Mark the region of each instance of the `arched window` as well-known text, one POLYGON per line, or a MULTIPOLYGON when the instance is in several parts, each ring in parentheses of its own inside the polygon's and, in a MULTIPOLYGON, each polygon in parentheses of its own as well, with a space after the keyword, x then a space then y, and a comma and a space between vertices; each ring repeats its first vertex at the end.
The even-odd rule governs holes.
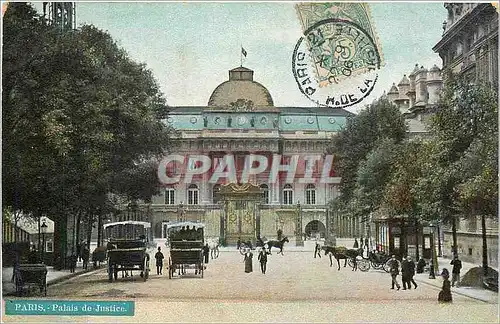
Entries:
POLYGON ((262 199, 264 204, 269 204, 269 189, 267 184, 263 184, 261 185, 260 186, 260 190, 262 194, 262 199))
POLYGON ((218 203, 220 199, 218 193, 220 190, 220 186, 219 184, 215 184, 212 189, 212 200, 214 204, 218 203))
POLYGON ((168 205, 174 205, 175 203, 175 189, 171 187, 165 189, 165 204, 168 205))
POLYGON ((312 184, 308 184, 306 187, 306 204, 311 205, 315 205, 316 203, 316 190, 314 185, 312 184))
POLYGON ((198 185, 192 184, 188 186, 188 205, 198 205, 199 197, 199 190, 197 186, 198 185))
POLYGON ((292 205, 293 203, 293 189, 291 185, 290 184, 286 184, 284 187, 283 192, 283 204, 288 205, 292 205))

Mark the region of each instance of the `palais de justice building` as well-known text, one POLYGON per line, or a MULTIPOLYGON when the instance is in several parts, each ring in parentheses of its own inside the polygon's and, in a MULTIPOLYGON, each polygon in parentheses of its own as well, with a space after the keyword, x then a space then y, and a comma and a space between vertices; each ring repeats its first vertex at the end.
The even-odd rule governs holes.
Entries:
MULTIPOLYGON (((248 185, 235 183, 225 186, 224 181, 209 183, 212 173, 222 157, 228 154, 234 155, 237 176, 239 180, 243 169, 245 157, 250 154, 266 155, 271 162, 274 154, 284 155, 282 164, 288 164, 290 155, 323 155, 332 136, 340 130, 351 113, 342 109, 293 107, 276 107, 268 90, 254 79, 254 71, 244 67, 238 67, 229 71, 229 79, 216 87, 208 100, 207 106, 189 106, 171 107, 165 122, 178 131, 171 153, 185 156, 200 154, 209 156, 212 162, 210 171, 188 183, 181 182, 165 187, 160 195, 153 198, 150 215, 155 237, 165 237, 166 222, 184 220, 204 222, 206 226, 205 231, 207 237, 223 237, 228 244, 234 244, 238 238, 254 240, 259 235, 266 238, 275 238, 278 228, 293 243, 301 244, 302 233, 325 236, 333 231, 332 224, 355 229, 358 225, 352 220, 336 219, 328 212, 327 203, 338 194, 339 178, 335 178, 334 183, 299 183, 297 179, 303 177, 305 171, 312 171, 313 178, 320 178, 322 169, 319 163, 299 166, 295 180, 290 182, 282 176, 274 183, 269 183, 269 168, 260 174, 249 177, 248 185)), ((173 172, 181 173, 182 166, 174 165, 173 172)), ((198 166, 186 166, 193 169, 198 166)), ((329 176, 336 177, 331 172, 329 176)))

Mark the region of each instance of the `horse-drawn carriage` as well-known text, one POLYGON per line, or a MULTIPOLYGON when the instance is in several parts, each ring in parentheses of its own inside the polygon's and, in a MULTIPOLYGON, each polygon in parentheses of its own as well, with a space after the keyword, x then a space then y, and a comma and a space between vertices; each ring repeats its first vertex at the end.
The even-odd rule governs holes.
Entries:
POLYGON ((190 268, 194 268, 195 274, 199 274, 203 278, 205 269, 203 252, 204 242, 204 224, 192 222, 179 222, 181 223, 167 224, 167 234, 169 249, 169 262, 168 266, 169 278, 170 279, 175 275, 175 271, 178 270, 179 275, 186 273, 186 269, 190 268))
POLYGON ((48 270, 45 264, 20 264, 14 267, 14 278, 16 289, 16 294, 21 295, 23 287, 28 286, 29 289, 33 284, 39 287, 40 293, 44 293, 45 297, 47 294, 47 280, 46 278, 48 270))
POLYGON ((150 257, 147 251, 151 244, 152 240, 151 225, 149 222, 133 221, 125 221, 104 224, 104 235, 108 239, 107 248, 108 278, 110 282, 117 279, 119 271, 140 271, 140 275, 145 282, 149 275, 149 265, 150 257))
POLYGON ((325 251, 325 255, 329 255, 330 259, 330 266, 333 266, 332 256, 337 260, 338 266, 338 270, 340 270, 340 260, 344 259, 344 268, 347 264, 354 270, 359 269, 364 272, 369 270, 370 264, 368 260, 366 260, 362 257, 363 253, 363 249, 349 249, 345 247, 341 246, 338 247, 334 246, 324 246, 321 248, 325 251))
POLYGON ((262 248, 266 248, 269 254, 271 254, 271 251, 273 247, 280 249, 278 253, 283 255, 283 250, 284 244, 289 242, 289 238, 285 236, 279 240, 263 240, 262 238, 258 237, 256 241, 255 247, 254 248, 250 241, 245 242, 241 242, 239 248, 240 254, 243 255, 246 253, 247 249, 251 249, 252 250, 262 248))

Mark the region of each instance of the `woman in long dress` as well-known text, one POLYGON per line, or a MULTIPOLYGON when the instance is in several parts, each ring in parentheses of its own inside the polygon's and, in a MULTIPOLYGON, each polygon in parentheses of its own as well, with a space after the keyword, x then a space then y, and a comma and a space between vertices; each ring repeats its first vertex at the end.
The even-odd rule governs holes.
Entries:
POLYGON ((443 282, 442 290, 439 292, 438 297, 438 302, 443 303, 451 303, 452 301, 451 288, 451 284, 449 280, 449 273, 448 271, 445 267, 442 272, 443 282))
POLYGON ((245 255, 244 259, 245 267, 245 272, 248 273, 252 272, 253 270, 252 263, 253 255, 250 249, 247 249, 245 255))

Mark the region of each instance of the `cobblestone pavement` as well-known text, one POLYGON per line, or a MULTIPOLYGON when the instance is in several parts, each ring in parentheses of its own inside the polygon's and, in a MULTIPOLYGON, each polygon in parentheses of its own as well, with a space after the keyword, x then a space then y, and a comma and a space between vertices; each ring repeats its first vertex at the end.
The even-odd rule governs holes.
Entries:
MULTIPOLYGON (((136 317, 120 317, 120 321, 173 322, 328 322, 370 321, 383 322, 411 321, 470 322, 498 322, 498 304, 489 304, 459 295, 454 295, 454 302, 450 305, 441 305, 437 303, 438 288, 421 283, 416 290, 390 290, 391 277, 386 272, 371 269, 369 272, 353 271, 348 266, 338 271, 336 267, 330 267, 328 257, 314 258, 312 252, 293 252, 285 250, 285 256, 274 254, 269 257, 267 274, 261 274, 255 253, 252 273, 244 273, 243 257, 237 252, 221 252, 220 257, 209 262, 203 278, 194 275, 192 271, 185 276, 169 280, 165 268, 163 276, 157 276, 155 270, 147 282, 143 282, 136 272, 132 278, 125 278, 108 284, 106 270, 83 275, 53 286, 49 289, 47 297, 52 299, 97 300, 101 299, 108 300, 120 299, 136 301, 136 317)), ((38 319, 61 321, 116 321, 116 318, 102 317, 59 317, 45 316, 38 319)), ((9 316, 3 320, 32 321, 34 317, 9 316)))

